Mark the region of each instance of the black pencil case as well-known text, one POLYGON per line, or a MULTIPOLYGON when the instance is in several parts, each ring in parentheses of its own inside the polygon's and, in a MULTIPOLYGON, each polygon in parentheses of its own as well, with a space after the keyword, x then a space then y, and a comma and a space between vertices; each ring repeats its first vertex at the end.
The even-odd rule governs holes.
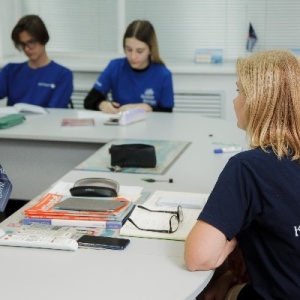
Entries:
POLYGON ((20 124, 24 122, 25 118, 23 115, 19 114, 10 114, 3 117, 0 117, 0 129, 4 129, 20 124))
POLYGON ((154 168, 156 165, 156 155, 154 146, 145 144, 123 144, 119 145, 111 145, 109 152, 111 156, 111 166, 125 167, 129 167, 154 168))

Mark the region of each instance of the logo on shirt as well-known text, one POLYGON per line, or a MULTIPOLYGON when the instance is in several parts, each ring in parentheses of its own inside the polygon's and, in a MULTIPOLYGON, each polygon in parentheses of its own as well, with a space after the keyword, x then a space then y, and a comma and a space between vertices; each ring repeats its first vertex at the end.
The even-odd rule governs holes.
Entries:
POLYGON ((102 87, 102 83, 98 81, 97 80, 95 84, 100 87, 102 87))
POLYGON ((152 106, 156 105, 156 102, 153 89, 149 88, 150 89, 146 89, 142 95, 141 93, 141 98, 143 101, 143 102, 148 104, 152 106))
POLYGON ((298 226, 294 226, 295 236, 298 237, 299 235, 300 230, 300 226, 296 227, 298 226))
POLYGON ((55 89, 56 85, 53 83, 38 82, 38 86, 52 88, 50 89, 55 89))

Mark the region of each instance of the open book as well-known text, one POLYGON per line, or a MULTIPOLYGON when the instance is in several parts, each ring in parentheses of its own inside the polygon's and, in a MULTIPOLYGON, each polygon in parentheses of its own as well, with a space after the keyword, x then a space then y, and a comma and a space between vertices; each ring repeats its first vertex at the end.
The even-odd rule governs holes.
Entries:
POLYGON ((31 104, 23 103, 17 103, 12 106, 0 107, 0 114, 7 114, 26 113, 42 114, 46 114, 48 113, 46 109, 40 106, 35 105, 31 104))

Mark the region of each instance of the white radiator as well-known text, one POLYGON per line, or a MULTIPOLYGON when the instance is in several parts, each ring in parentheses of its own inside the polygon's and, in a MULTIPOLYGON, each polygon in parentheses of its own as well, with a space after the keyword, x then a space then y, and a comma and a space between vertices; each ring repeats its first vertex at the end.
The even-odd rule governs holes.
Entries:
POLYGON ((175 91, 175 106, 173 110, 175 112, 181 112, 198 113, 204 116, 216 118, 224 118, 224 107, 225 109, 224 100, 224 93, 219 91, 175 91))
POLYGON ((73 105, 75 109, 83 109, 83 104, 84 98, 85 98, 89 91, 87 90, 75 90, 72 95, 72 99, 73 105))
MULTIPOLYGON (((224 93, 219 91, 175 91, 175 106, 172 112, 181 112, 196 113, 200 114, 204 116, 215 118, 224 118, 224 93)), ((79 109, 83 109, 83 99, 87 96, 88 91, 80 90, 73 91, 72 100, 74 108, 79 109)))

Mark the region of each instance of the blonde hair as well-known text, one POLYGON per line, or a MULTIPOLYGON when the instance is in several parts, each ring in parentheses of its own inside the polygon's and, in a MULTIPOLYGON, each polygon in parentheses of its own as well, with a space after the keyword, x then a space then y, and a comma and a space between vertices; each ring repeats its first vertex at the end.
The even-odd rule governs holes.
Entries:
POLYGON ((126 38, 131 38, 133 37, 140 41, 141 41, 147 44, 151 52, 151 61, 157 63, 165 65, 159 54, 158 44, 156 34, 153 26, 149 21, 145 20, 136 20, 129 24, 123 37, 123 47, 125 50, 125 42, 126 38))
POLYGON ((295 55, 289 51, 279 50, 272 50, 254 54, 247 58, 241 58, 237 60, 236 68, 238 79, 242 87, 246 97, 246 105, 245 110, 247 121, 247 126, 246 131, 250 139, 250 147, 254 148, 261 147, 265 152, 267 147, 271 147, 280 160, 283 157, 289 157, 300 162, 300 65, 299 61, 295 55))

